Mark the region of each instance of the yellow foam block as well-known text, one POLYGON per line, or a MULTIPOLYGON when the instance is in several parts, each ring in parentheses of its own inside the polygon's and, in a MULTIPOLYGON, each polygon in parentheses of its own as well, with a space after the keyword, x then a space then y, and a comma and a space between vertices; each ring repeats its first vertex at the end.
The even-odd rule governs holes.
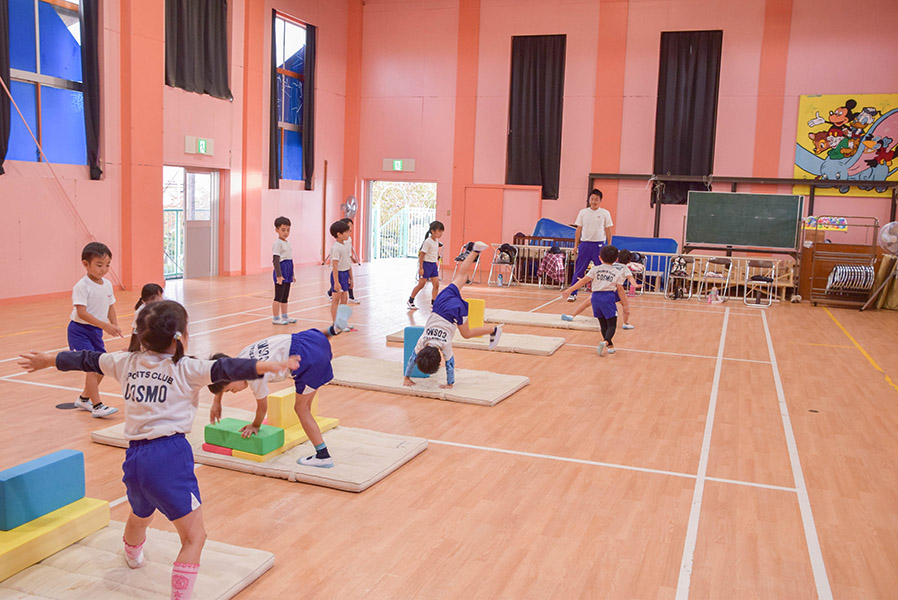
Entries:
POLYGON ((484 299, 467 298, 466 300, 468 304, 468 316, 467 323, 471 329, 484 326, 485 303, 484 299))
POLYGON ((8 531, 0 531, 0 580, 3 580, 28 567, 35 564, 109 524, 110 518, 109 502, 86 497, 8 531))
MULTIPOLYGON (((286 429, 300 424, 294 408, 295 400, 295 389, 288 388, 283 390, 269 394, 268 398, 267 421, 269 425, 286 429)), ((318 394, 316 390, 311 406, 311 414, 316 417, 318 413, 318 394)))
MULTIPOLYGON (((236 450, 232 450, 232 456, 241 458, 257 462, 264 462, 308 440, 307 436, 300 424, 285 429, 285 444, 276 450, 263 455, 258 455, 236 450)), ((335 418, 322 417, 316 416, 315 419, 322 433, 338 426, 339 420, 335 418)))

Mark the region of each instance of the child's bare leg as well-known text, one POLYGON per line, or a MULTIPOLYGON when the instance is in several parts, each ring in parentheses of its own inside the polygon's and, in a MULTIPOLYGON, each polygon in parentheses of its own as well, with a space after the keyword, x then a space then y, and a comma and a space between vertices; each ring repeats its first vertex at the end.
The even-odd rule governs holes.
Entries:
POLYGON ((176 559, 176 562, 188 564, 199 564, 202 551, 206 538, 202 512, 202 507, 199 507, 187 515, 172 522, 176 529, 180 537, 182 546, 181 550, 176 559))
POLYGON ((331 311, 332 321, 336 321, 337 307, 341 304, 345 304, 345 301, 341 301, 341 297, 345 295, 343 292, 339 293, 335 292, 332 294, 331 307, 331 311))
POLYGON ((461 289, 467 282, 474 265, 475 261, 479 256, 478 252, 471 251, 468 254, 459 266, 457 273, 453 279, 452 284, 455 284, 458 289, 461 289))
POLYGON ((430 279, 432 286, 432 302, 435 300, 439 292, 440 286, 440 282, 438 277, 434 277, 430 279))
POLYGON ((126 522, 123 537, 125 543, 131 546, 140 546, 146 539, 146 531, 153 518, 153 514, 145 518, 141 518, 131 512, 126 522))
POLYGON ((427 282, 427 279, 423 278, 420 278, 410 294, 410 298, 415 298, 418 293, 423 289, 427 282))
POLYGON ((576 309, 572 314, 573 318, 583 312, 589 307, 591 306, 591 300, 589 296, 585 296, 587 297, 578 305, 576 309))
POLYGON ((86 373, 84 389, 81 396, 85 398, 89 398, 93 405, 98 405, 100 401, 99 385, 103 378, 103 375, 96 373, 86 373))
POLYGON ((313 445, 318 446, 324 443, 323 437, 319 427, 311 412, 311 405, 315 395, 315 392, 300 395, 296 395, 295 400, 294 408, 304 431, 313 445))

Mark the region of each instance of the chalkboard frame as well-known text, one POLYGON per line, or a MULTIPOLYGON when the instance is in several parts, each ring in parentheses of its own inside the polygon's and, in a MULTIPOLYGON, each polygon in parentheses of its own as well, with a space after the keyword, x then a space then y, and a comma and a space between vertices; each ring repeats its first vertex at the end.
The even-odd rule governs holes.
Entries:
MULTIPOLYGON (((716 248, 729 249, 752 248, 796 252, 800 242, 801 226, 804 203, 804 196, 795 194, 765 194, 738 192, 690 191, 687 206, 686 222, 684 232, 684 248, 698 248, 702 247, 710 249, 716 248), (722 196, 734 198, 738 197, 742 201, 749 200, 753 197, 768 199, 772 197, 781 198, 785 201, 795 203, 795 211, 794 232, 791 245, 770 245, 763 243, 737 243, 732 240, 728 241, 722 241, 711 236, 711 239, 691 239, 690 234, 690 216, 696 218, 700 216, 690 212, 697 204, 692 202, 693 195, 703 196, 707 195, 722 196)), ((788 223, 791 225, 791 218, 788 223)))

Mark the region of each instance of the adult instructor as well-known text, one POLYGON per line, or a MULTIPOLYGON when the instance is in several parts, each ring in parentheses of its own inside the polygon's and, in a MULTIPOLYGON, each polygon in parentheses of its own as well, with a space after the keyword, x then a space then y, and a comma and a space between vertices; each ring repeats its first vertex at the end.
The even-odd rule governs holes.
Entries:
MULTIPOLYGON (((595 265, 600 265, 599 251, 603 245, 611 242, 613 234, 613 222, 609 211, 600 207, 603 195, 599 189, 593 188, 588 195, 587 206, 578 213, 575 223, 576 227, 574 246, 574 251, 576 258, 574 275, 572 281, 578 281, 586 272, 590 261, 595 265)), ((569 303, 575 301, 577 293, 576 289, 568 298, 569 303)))

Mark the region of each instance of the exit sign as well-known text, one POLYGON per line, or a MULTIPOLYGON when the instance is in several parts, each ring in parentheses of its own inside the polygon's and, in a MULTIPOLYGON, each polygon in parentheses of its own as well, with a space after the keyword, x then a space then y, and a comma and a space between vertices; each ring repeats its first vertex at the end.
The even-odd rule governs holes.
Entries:
POLYGON ((184 152, 187 154, 199 154, 209 156, 214 156, 214 139, 208 138, 203 138, 192 136, 185 136, 185 141, 184 152))
POLYGON ((197 154, 207 154, 207 140, 202 138, 197 138, 197 154))
POLYGON ((396 159, 394 158, 383 158, 383 171, 404 172, 415 172, 415 159, 405 158, 396 159))

